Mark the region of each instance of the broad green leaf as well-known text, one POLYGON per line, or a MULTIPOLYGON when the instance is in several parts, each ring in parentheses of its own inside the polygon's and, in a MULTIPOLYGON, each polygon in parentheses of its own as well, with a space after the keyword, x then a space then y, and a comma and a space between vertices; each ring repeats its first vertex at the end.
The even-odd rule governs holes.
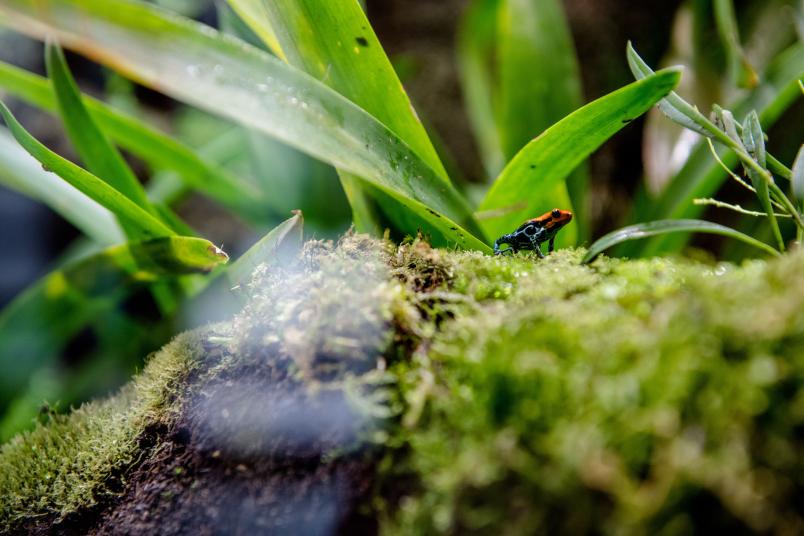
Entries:
MULTIPOLYGON (((189 185, 242 215, 255 217, 260 215, 258 209, 261 199, 259 192, 250 184, 238 179, 212 163, 206 155, 200 156, 184 144, 144 123, 136 118, 121 112, 93 98, 84 96, 83 101, 97 123, 116 143, 139 157, 156 169, 173 170, 189 185)), ((47 79, 0 61, 0 88, 32 105, 50 112, 56 112, 58 108, 52 88, 47 79)))
POLYGON ((138 3, 121 0, 6 0, 0 7, 0 12, 16 29, 40 37, 52 33, 61 43, 123 72, 140 82, 186 102, 254 128, 360 177, 399 201, 420 218, 439 229, 447 240, 466 248, 488 250, 488 246, 460 227, 465 225, 478 233, 465 200, 391 131, 366 112, 311 77, 240 41, 222 36, 210 28, 138 3))
POLYGON ((553 0, 503 0, 498 18, 498 54, 500 85, 499 121, 503 150, 507 160, 511 158, 536 135, 582 105, 581 89, 575 52, 570 34, 560 2, 553 0))
POLYGON ((627 241, 635 240, 667 233, 688 232, 698 232, 716 234, 736 239, 759 249, 771 255, 779 255, 779 253, 770 246, 736 230, 714 223, 702 220, 693 220, 684 219, 680 220, 661 220, 628 226, 605 235, 591 245, 581 263, 588 263, 603 251, 617 244, 627 241))
POLYGON ((61 48, 52 42, 48 42, 45 53, 47 70, 50 77, 67 134, 81 158, 86 169, 106 182, 144 210, 156 216, 144 190, 135 175, 116 148, 109 141, 105 134, 95 123, 83 104, 80 92, 70 72, 61 48))
POLYGON ((174 234, 170 229, 119 192, 97 177, 53 152, 35 139, 19 124, 4 104, 0 101, 0 111, 11 133, 20 145, 42 164, 46 170, 53 172, 80 191, 111 212, 137 236, 143 239, 153 238, 174 234))
MULTIPOLYGON (((345 193, 345 181, 338 180, 337 170, 257 131, 241 129, 246 140, 246 160, 249 164, 249 172, 265 195, 266 203, 274 212, 271 217, 271 223, 283 220, 286 214, 294 210, 300 210, 312 216, 312 228, 321 227, 325 229, 342 228, 352 223, 358 231, 381 234, 382 230, 363 225, 364 220, 359 217, 362 213, 350 205, 350 198, 345 193)), ((217 2, 215 6, 221 31, 232 35, 260 48, 267 46, 227 2, 217 2)), ((358 193, 362 192, 362 183, 351 181, 358 193)))
POLYGON ((75 188, 52 173, 45 172, 41 165, 17 143, 5 129, 0 129, 0 183, 5 185, 33 199, 42 202, 80 230, 98 244, 108 246, 125 241, 124 237, 113 215, 106 209, 75 188))
MULTIPOLYGON (((498 18, 498 34, 499 46, 497 56, 500 79, 498 121, 504 156, 508 162, 531 140, 550 126, 581 106, 582 101, 577 62, 571 37, 559 0, 503 0, 498 18)), ((548 190, 541 189, 537 197, 543 198, 534 207, 533 214, 540 214, 558 206, 565 209, 575 209, 576 216, 556 239, 560 246, 575 244, 580 230, 585 228, 585 196, 587 188, 586 168, 581 164, 566 179, 548 190)))
MULTIPOLYGON (((292 64, 314 76, 319 73, 317 67, 328 62, 322 60, 305 64, 302 60, 303 55, 296 45, 296 41, 310 40, 313 34, 306 32, 302 35, 294 35, 292 31, 282 33, 284 43, 280 43, 272 27, 271 21, 275 14, 271 11, 279 6, 269 7, 266 3, 247 0, 236 0, 228 2, 233 11, 239 15, 245 25, 259 37, 268 48, 284 61, 290 61, 282 49, 283 45, 296 53, 290 58, 296 62, 292 64)), ((378 235, 382 232, 380 219, 375 210, 375 205, 370 198, 365 184, 352 174, 341 170, 337 170, 341 185, 351 207, 353 224, 358 231, 378 235)), ((318 58, 322 52, 312 43, 308 46, 304 46, 304 52, 312 58, 318 58)), ((330 65, 324 75, 323 83, 332 82, 329 77, 330 65)), ((228 13, 220 4, 218 12, 228 13)), ((253 135, 254 140, 259 141, 260 135, 253 135)), ((243 39, 242 32, 234 34, 243 39)), ((259 148, 258 154, 263 155, 263 149, 259 148)), ((304 20, 303 13, 299 19, 304 20)), ((281 7, 297 7, 285 5, 281 7)))
MULTIPOLYGON (((639 210, 634 213, 632 220, 693 218, 701 214, 703 207, 692 204, 692 199, 713 197, 728 175, 712 156, 706 143, 702 141, 691 153, 685 164, 659 196, 639 205, 639 210)), ((804 77, 804 44, 798 43, 779 55, 762 75, 762 83, 731 108, 738 118, 753 109, 758 111, 761 125, 766 130, 775 123, 788 107, 801 96, 797 81, 804 77)), ((654 238, 643 243, 625 244, 617 250, 618 254, 628 256, 651 255, 680 249, 688 237, 668 235, 654 238)), ((738 160, 733 151, 716 146, 717 151, 726 166, 733 168, 738 160)), ((768 158, 768 164, 772 166, 774 159, 768 158)))
POLYGON ((289 63, 321 81, 365 110, 382 123, 418 155, 443 180, 447 181, 446 173, 428 136, 416 114, 406 93, 361 7, 356 0, 274 0, 270 2, 259 0, 227 0, 237 12, 249 15, 243 18, 259 36, 272 28, 280 48, 289 63))
POLYGON ((209 271, 227 261, 227 255, 206 240, 183 237, 164 237, 142 242, 131 242, 109 248, 91 256, 69 264, 39 280, 35 285, 26 290, 0 313, 0 392, 0 408, 8 404, 8 396, 23 388, 30 374, 44 363, 51 361, 76 333, 99 315, 116 306, 122 297, 129 293, 139 284, 146 284, 168 277, 209 271))
MULTIPOLYGON (((244 15, 244 19, 258 35, 275 35, 277 43, 265 42, 271 48, 277 46, 288 63, 304 71, 335 90, 374 116, 405 143, 448 184, 447 175, 392 66, 375 35, 360 5, 354 0, 280 0, 268 3, 257 0, 228 0, 235 10, 244 15)), ((419 220, 412 221, 412 225, 405 225, 406 218, 399 212, 408 212, 392 199, 373 189, 366 189, 358 176, 340 168, 339 175, 350 203, 358 230, 370 231, 379 229, 381 224, 372 207, 368 194, 373 193, 391 220, 406 232, 414 234, 420 226, 419 220)))
POLYGON ((629 122, 642 114, 663 97, 679 82, 680 74, 678 70, 668 69, 631 84, 592 102, 574 112, 549 128, 520 151, 505 168, 481 204, 480 210, 492 215, 482 222, 487 235, 496 237, 515 229, 522 221, 540 215, 534 213, 541 191, 548 191, 566 178, 573 169, 603 143, 629 122))
POLYGON ((493 69, 494 58, 496 54, 497 36, 496 22, 500 0, 474 0, 467 9, 459 25, 457 49, 459 73, 468 115, 484 166, 489 179, 496 177, 505 165, 506 159, 503 153, 500 135, 493 107, 495 88, 493 69))
POLYGON ((300 211, 296 211, 293 216, 274 228, 249 249, 226 269, 226 277, 233 286, 241 286, 249 281, 254 271, 260 264, 281 261, 290 254, 294 254, 301 248, 303 237, 304 218, 300 211))
POLYGON ((800 202, 804 201, 804 143, 799 150, 792 168, 792 179, 791 179, 793 195, 800 202))

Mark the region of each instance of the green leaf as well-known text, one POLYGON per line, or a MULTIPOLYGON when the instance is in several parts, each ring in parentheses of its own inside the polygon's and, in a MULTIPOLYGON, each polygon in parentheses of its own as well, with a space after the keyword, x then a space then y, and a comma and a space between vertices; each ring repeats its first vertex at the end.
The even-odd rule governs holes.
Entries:
POLYGON ((156 216, 144 190, 135 175, 116 148, 109 141, 105 134, 95 123, 83 104, 80 92, 69 70, 61 47, 48 41, 45 52, 47 71, 52 83, 66 131, 83 162, 86 169, 109 184, 143 209, 156 216))
MULTIPOLYGON (((658 197, 640 205, 632 220, 644 220, 694 218, 701 214, 703 208, 693 204, 693 199, 713 197, 728 176, 710 153, 707 144, 702 141, 691 153, 681 170, 677 173, 658 197)), ((758 111, 760 122, 766 130, 773 125, 786 109, 801 96, 797 81, 804 76, 804 44, 799 43, 790 47, 773 61, 763 74, 761 84, 731 108, 738 117, 753 109, 758 111)), ((616 253, 626 256, 653 255, 663 252, 678 250, 683 246, 686 236, 660 236, 640 244, 624 244, 616 253)), ((733 168, 738 160, 733 151, 715 147, 726 166, 733 168)), ((769 158, 768 162, 771 166, 775 159, 769 158)))
MULTIPOLYGON (((156 169, 174 170, 184 182, 241 215, 254 217, 259 216, 261 195, 255 187, 231 175, 211 162, 206 156, 202 157, 181 142, 157 130, 136 118, 121 112, 91 97, 83 96, 83 101, 93 118, 109 137, 122 147, 139 157, 156 169)), ((0 88, 32 105, 51 112, 59 110, 49 80, 0 61, 0 88)))
POLYGON ((799 202, 804 201, 804 143, 800 148, 798 152, 792 168, 792 179, 791 179, 793 194, 799 202))
MULTIPOLYGON (((228 0, 234 9, 244 15, 244 19, 258 35, 275 35, 277 43, 265 42, 272 48, 278 46, 287 62, 309 74, 349 99, 375 117, 412 149, 444 182, 449 183, 449 179, 391 64, 358 3, 353 0, 280 0, 268 3, 257 0, 228 0)), ((358 176, 340 168, 339 176, 350 203, 356 224, 361 231, 380 230, 381 224, 372 207, 368 195, 373 193, 389 217, 407 233, 414 234, 421 225, 420 221, 400 217, 399 212, 407 212, 399 203, 372 188, 366 189, 358 176), (412 220, 412 225, 398 224, 412 220)))
POLYGON ((418 155, 443 180, 448 182, 445 170, 404 89, 360 5, 355 0, 274 0, 270 2, 259 0, 227 0, 237 12, 251 15, 243 18, 259 36, 272 28, 282 52, 290 65, 301 69, 355 103, 381 122, 418 155))
POLYGON ((457 49, 459 73, 468 115, 484 166, 489 179, 496 177, 503 168, 506 161, 502 148, 502 143, 493 107, 495 88, 492 66, 496 54, 497 36, 496 20, 500 0, 475 0, 468 7, 459 25, 457 49))
POLYGON ((266 23, 269 18, 268 5, 264 2, 257 2, 248 0, 244 1, 235 0, 237 1, 228 1, 232 8, 237 14, 260 39, 267 45, 271 52, 287 62, 287 59, 282 49, 275 33, 270 24, 266 23))
MULTIPOLYGON (((272 224, 292 210, 301 210, 313 216, 311 223, 313 227, 322 224, 326 227, 343 227, 351 220, 357 231, 381 234, 380 226, 370 227, 376 220, 359 218, 366 213, 354 205, 361 198, 367 198, 363 191, 363 183, 350 181, 359 197, 345 194, 346 180, 338 180, 337 170, 257 131, 241 129, 247 141, 246 159, 256 183, 264 193, 267 205, 274 211, 272 224), (363 224, 367 221, 369 226, 363 224)), ((215 6, 221 31, 232 35, 260 48, 266 46, 259 37, 227 2, 217 2, 215 6)), ((277 41, 272 47, 279 47, 277 41)))
POLYGON ((500 236, 516 228, 522 221, 540 215, 534 213, 539 195, 542 191, 548 191, 565 179, 574 168, 603 143, 629 122, 642 114, 675 87, 680 78, 680 71, 673 69, 661 71, 640 81, 633 83, 588 104, 556 123, 522 149, 505 168, 481 204, 479 209, 492 216, 482 222, 488 236, 500 236))
POLYGON ((14 117, 5 105, 0 101, 0 112, 15 139, 35 158, 40 162, 45 169, 53 172, 80 191, 117 216, 138 238, 145 239, 170 235, 174 233, 160 221, 152 216, 108 184, 80 167, 54 153, 30 135, 14 117))
POLYGON ((663 234, 681 232, 700 232, 720 235, 736 239, 762 250, 771 255, 778 256, 779 252, 766 244, 728 227, 702 220, 661 220, 628 226, 605 235, 591 245, 581 263, 588 263, 603 251, 619 243, 663 234))
POLYGON ((14 140, 6 129, 0 129, 0 183, 48 206, 100 245, 107 246, 123 242, 125 239, 114 217, 109 211, 75 188, 52 173, 45 172, 41 165, 14 140))
POLYGON ((8 402, 8 397, 24 387, 30 374, 45 363, 53 360, 74 335, 105 312, 114 307, 139 284, 144 284, 179 275, 206 272, 227 261, 228 257, 210 242, 198 238, 176 237, 163 237, 143 242, 132 242, 112 247, 67 265, 43 278, 20 295, 0 313, 0 386, 0 409, 8 402))
POLYGON ((270 264, 276 262, 281 262, 297 252, 302 247, 304 220, 301 211, 295 211, 293 216, 275 227, 248 250, 226 269, 226 276, 232 286, 237 287, 244 285, 250 280, 254 271, 262 263, 270 264))
MULTIPOLYGON (((722 132, 708 119, 696 109, 674 92, 670 92, 666 97, 659 101, 658 108, 669 118, 682 126, 707 137, 715 137, 721 140, 722 132)), ((641 80, 655 73, 642 59, 629 41, 627 45, 627 58, 629 66, 636 80, 641 80)))
MULTIPOLYGON (((551 125, 581 106, 582 101, 577 62, 571 36, 560 3, 556 0, 503 0, 498 18, 499 45, 497 59, 500 80, 499 99, 499 126, 504 156, 508 162, 531 140, 551 125)), ((586 168, 581 164, 564 181, 540 193, 541 202, 534 207, 534 214, 548 211, 556 206, 575 210, 576 216, 556 239, 560 246, 575 244, 580 229, 585 229, 585 198, 587 187, 586 168)))
POLYGON ((241 41, 224 37, 210 28, 139 3, 120 0, 9 0, 0 5, 0 12, 17 29, 40 37, 52 32, 63 44, 124 72, 138 81, 174 97, 261 131, 365 180, 399 201, 418 217, 439 229, 446 239, 462 247, 489 251, 488 247, 460 225, 478 233, 466 201, 412 150, 391 131, 366 112, 314 79, 241 41))
POLYGON ((499 107, 499 126, 503 149, 507 161, 538 134, 582 105, 581 89, 575 52, 560 2, 556 0, 503 0, 498 18, 498 56, 500 84, 499 107))

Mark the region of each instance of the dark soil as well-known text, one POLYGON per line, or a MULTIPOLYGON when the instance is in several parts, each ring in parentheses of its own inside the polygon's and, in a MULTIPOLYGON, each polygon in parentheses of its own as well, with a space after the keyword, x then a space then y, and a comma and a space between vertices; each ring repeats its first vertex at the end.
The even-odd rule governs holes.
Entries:
POLYGON ((253 535, 257 534, 286 535, 377 534, 376 518, 367 504, 373 485, 378 453, 360 442, 367 423, 351 409, 343 391, 322 382, 313 387, 298 379, 288 359, 266 349, 259 359, 241 360, 210 344, 205 364, 188 380, 187 397, 178 419, 170 426, 148 429, 143 437, 143 459, 118 479, 119 496, 92 509, 78 513, 55 525, 53 517, 24 525, 18 533, 30 534, 159 535, 253 535))

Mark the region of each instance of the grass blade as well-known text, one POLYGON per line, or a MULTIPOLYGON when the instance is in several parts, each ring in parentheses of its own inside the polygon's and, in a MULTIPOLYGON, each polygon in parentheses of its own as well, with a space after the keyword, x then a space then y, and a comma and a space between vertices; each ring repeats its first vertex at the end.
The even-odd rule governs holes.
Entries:
POLYGON ((490 180, 497 176, 507 162, 502 149, 502 143, 494 111, 492 105, 495 92, 492 64, 496 53, 497 36, 496 27, 497 14, 500 0, 475 0, 468 7, 459 26, 457 48, 459 72, 468 115, 486 172, 490 180))
POLYGON ((19 124, 4 104, 0 101, 0 111, 11 133, 20 145, 42 164, 45 169, 53 172, 80 191, 111 212, 138 237, 142 239, 154 238, 174 234, 170 229, 119 192, 97 177, 53 152, 35 139, 19 124))
POLYGON ((461 246, 488 250, 488 246, 462 229, 461 224, 478 233, 466 201, 411 149, 391 131, 366 112, 314 79, 241 41, 224 37, 210 28, 143 4, 120 0, 9 0, 0 5, 0 12, 19 30, 41 37, 52 32, 62 43, 127 74, 138 81, 174 97, 254 128, 360 177, 401 202, 420 219, 437 226, 448 240, 461 246))
POLYGON ((678 70, 671 69, 661 71, 640 81, 633 83, 588 104, 553 125, 519 152, 503 171, 481 204, 480 211, 498 211, 493 217, 483 221, 484 229, 489 236, 499 236, 512 230, 527 218, 534 217, 535 199, 540 191, 548 191, 566 178, 573 169, 604 142, 622 128, 626 124, 646 111, 675 87, 681 77, 678 70))
MULTIPOLYGON (((658 108, 671 120, 685 127, 704 136, 720 138, 722 134, 718 128, 702 114, 674 92, 670 92, 666 97, 659 101, 658 108)), ((642 60, 629 40, 627 47, 627 60, 635 79, 641 80, 655 72, 642 60)))
POLYGON ((226 276, 232 286, 237 287, 246 284, 252 276, 253 271, 262 263, 280 262, 288 256, 294 254, 301 248, 303 237, 304 218, 300 211, 295 211, 293 216, 274 228, 249 249, 226 269, 226 276))
MULTIPOLYGON (((280 0, 268 3, 257 0, 229 0, 229 4, 239 13, 245 14, 244 20, 259 35, 275 34, 277 42, 286 61, 326 84, 374 116, 413 150, 446 184, 450 183, 446 172, 403 87, 359 4, 353 0, 280 0)), ((373 194, 388 215, 404 232, 415 234, 419 227, 417 221, 410 225, 398 224, 409 220, 398 216, 407 210, 393 199, 373 189, 365 189, 358 176, 339 168, 339 176, 350 203, 358 230, 365 231, 381 229, 381 223, 372 209, 369 195, 373 194)))
POLYGON ((267 3, 248 0, 243 1, 239 0, 232 1, 226 0, 234 11, 271 51, 282 60, 287 61, 287 58, 284 53, 276 34, 270 24, 265 21, 270 20, 269 9, 267 3))
POLYGON ((132 242, 112 247, 68 265, 47 275, 20 295, 0 313, 0 370, 4 371, 0 378, 0 408, 4 407, 15 393, 25 386, 31 373, 46 363, 53 360, 74 335, 105 312, 116 306, 121 298, 131 292, 138 285, 184 274, 207 272, 227 261, 228 257, 210 242, 201 239, 182 237, 165 237, 142 242, 132 242))
MULTIPOLYGON (((150 126, 136 118, 119 111, 91 97, 83 96, 84 103, 94 119, 113 141, 145 161, 153 168, 174 171, 190 186, 233 210, 238 214, 260 219, 260 192, 251 185, 236 178, 208 160, 201 157, 184 144, 150 126)), ((59 110, 49 80, 0 61, 0 89, 36 107, 51 112, 59 110)))
POLYGON ((69 70, 62 49, 57 45, 48 41, 45 52, 47 71, 52 83, 66 131, 87 170, 105 181, 143 209, 156 216, 155 210, 151 206, 144 190, 135 175, 116 148, 109 141, 105 134, 95 123, 87 111, 82 101, 80 92, 69 70))
POLYGON ((119 243, 125 240, 120 228, 113 215, 106 209, 55 175, 44 171, 41 165, 16 142, 5 129, 0 129, 0 183, 9 187, 48 206, 98 244, 108 246, 119 243))
POLYGON ((714 223, 702 220, 661 220, 628 226, 605 235, 591 245, 581 263, 588 263, 603 251, 613 246, 623 242, 669 233, 686 232, 698 232, 716 234, 736 239, 762 250, 770 255, 778 256, 779 252, 766 244, 736 230, 714 223))
POLYGON ((276 0, 269 2, 258 0, 227 0, 237 12, 251 14, 245 20, 258 36, 273 28, 279 45, 289 64, 301 69, 335 90, 374 116, 416 153, 443 181, 448 182, 445 170, 403 87, 361 7, 355 0, 276 0))
POLYGON ((800 148, 798 152, 792 168, 792 175, 791 182, 793 194, 798 201, 800 202, 804 201, 804 143, 800 148))
POLYGON ((582 105, 581 89, 575 52, 560 2, 553 0, 505 0, 502 4, 498 22, 500 94, 500 135, 506 160, 510 159, 536 135, 582 105))

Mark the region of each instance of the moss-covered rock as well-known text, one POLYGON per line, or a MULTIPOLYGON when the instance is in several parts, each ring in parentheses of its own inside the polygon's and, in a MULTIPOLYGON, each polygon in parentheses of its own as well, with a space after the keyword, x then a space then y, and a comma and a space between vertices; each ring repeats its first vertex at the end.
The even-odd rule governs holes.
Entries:
POLYGON ((225 527, 231 533, 321 532, 452 533, 681 533, 710 529, 801 534, 804 524, 799 508, 804 482, 801 446, 804 423, 804 254, 796 251, 776 261, 753 261, 741 267, 665 259, 626 261, 603 259, 581 267, 582 250, 561 250, 542 261, 528 255, 510 258, 432 249, 421 241, 397 247, 361 236, 348 236, 337 246, 310 242, 294 264, 258 269, 249 288, 250 302, 231 323, 184 337, 153 358, 143 374, 117 398, 80 409, 4 446, 0 456, 0 485, 14 492, 0 499, 0 527, 71 528, 98 533, 124 532, 202 533, 225 527))
POLYGON ((179 393, 183 390, 182 381, 195 366, 201 349, 195 333, 190 332, 179 336, 150 358, 147 368, 111 399, 86 404, 69 415, 47 415, 46 425, 41 423, 32 431, 18 435, 0 448, 0 530, 22 529, 39 518, 63 519, 77 512, 94 508, 100 502, 108 500, 125 481, 123 471, 142 455, 142 444, 148 430, 167 425, 175 419, 179 393))

